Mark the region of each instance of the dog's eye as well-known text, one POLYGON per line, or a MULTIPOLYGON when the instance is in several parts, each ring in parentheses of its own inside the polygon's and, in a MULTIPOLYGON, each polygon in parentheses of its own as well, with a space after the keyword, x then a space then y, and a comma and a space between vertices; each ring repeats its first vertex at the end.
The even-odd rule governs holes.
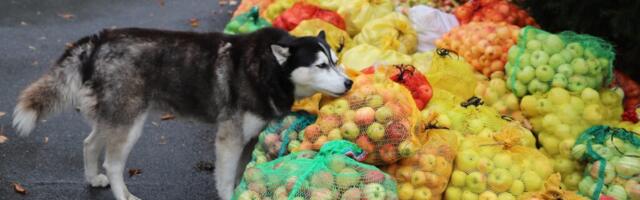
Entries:
POLYGON ((318 68, 327 68, 328 66, 328 64, 324 63, 317 65, 318 68))

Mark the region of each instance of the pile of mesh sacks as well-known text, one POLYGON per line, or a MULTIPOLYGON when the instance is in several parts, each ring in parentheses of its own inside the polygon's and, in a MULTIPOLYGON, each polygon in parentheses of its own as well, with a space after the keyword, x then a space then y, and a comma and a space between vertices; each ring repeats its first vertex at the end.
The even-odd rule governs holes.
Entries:
POLYGON ((344 68, 354 81, 353 88, 343 96, 335 98, 318 94, 295 103, 290 114, 267 125, 260 135, 252 153, 253 157, 233 195, 233 199, 321 199, 326 200, 349 199, 449 199, 453 200, 492 199, 593 199, 640 200, 640 122, 640 91, 637 77, 629 77, 615 70, 613 45, 601 38, 569 31, 554 33, 547 31, 513 1, 501 0, 462 1, 421 0, 243 0, 225 30, 226 34, 248 34, 258 29, 271 26, 285 30, 296 37, 315 36, 324 30, 328 45, 337 53, 339 66, 344 68))

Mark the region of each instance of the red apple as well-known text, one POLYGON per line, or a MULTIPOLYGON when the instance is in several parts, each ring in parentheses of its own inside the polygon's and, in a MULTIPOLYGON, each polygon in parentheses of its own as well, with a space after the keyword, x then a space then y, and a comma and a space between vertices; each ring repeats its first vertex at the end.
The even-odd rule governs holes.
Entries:
POLYGON ((366 135, 360 135, 356 140, 356 144, 366 152, 368 153, 372 153, 375 152, 375 146, 371 141, 366 135))
POLYGON ((365 126, 370 124, 374 121, 375 115, 375 111, 373 108, 369 107, 361 107, 363 108, 359 108, 356 112, 356 115, 354 119, 355 123, 361 126, 365 126))
POLYGON ((383 173, 379 171, 375 170, 370 170, 365 173, 363 180, 365 184, 374 183, 381 183, 384 181, 385 177, 383 173))
POLYGON ((409 131, 407 127, 401 123, 397 121, 394 121, 389 124, 386 129, 386 135, 389 140, 393 142, 399 142, 403 140, 408 137, 408 131, 409 131))
POLYGON ((379 151, 380 157, 385 163, 392 163, 398 160, 398 154, 396 148, 391 144, 386 144, 382 146, 379 151))

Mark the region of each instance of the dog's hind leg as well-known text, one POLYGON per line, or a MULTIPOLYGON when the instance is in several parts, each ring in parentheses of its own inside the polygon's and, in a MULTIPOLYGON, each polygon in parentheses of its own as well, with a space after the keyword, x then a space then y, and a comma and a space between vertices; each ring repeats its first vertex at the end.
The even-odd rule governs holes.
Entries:
POLYGON ((144 123, 147 116, 146 112, 137 116, 132 125, 118 126, 113 126, 107 125, 103 130, 100 123, 98 127, 107 134, 105 161, 103 165, 106 170, 109 181, 111 185, 111 189, 116 199, 121 200, 140 200, 131 194, 125 185, 123 176, 126 160, 131 150, 141 134, 144 123))
POLYGON ((85 177, 87 182, 93 187, 106 187, 109 183, 107 176, 103 174, 99 174, 99 157, 104 148, 105 140, 104 133, 100 132, 95 123, 92 127, 93 129, 89 136, 84 140, 84 161, 85 177))

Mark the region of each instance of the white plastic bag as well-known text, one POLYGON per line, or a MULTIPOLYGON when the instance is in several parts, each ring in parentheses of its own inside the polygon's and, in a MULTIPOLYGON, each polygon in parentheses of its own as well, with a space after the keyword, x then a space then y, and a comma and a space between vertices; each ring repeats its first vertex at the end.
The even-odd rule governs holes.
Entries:
POLYGON ((450 14, 428 6, 418 5, 409 9, 408 14, 414 28, 418 34, 418 51, 421 52, 432 50, 436 48, 435 40, 442 37, 446 33, 450 31, 454 27, 460 26, 454 15, 450 14))

